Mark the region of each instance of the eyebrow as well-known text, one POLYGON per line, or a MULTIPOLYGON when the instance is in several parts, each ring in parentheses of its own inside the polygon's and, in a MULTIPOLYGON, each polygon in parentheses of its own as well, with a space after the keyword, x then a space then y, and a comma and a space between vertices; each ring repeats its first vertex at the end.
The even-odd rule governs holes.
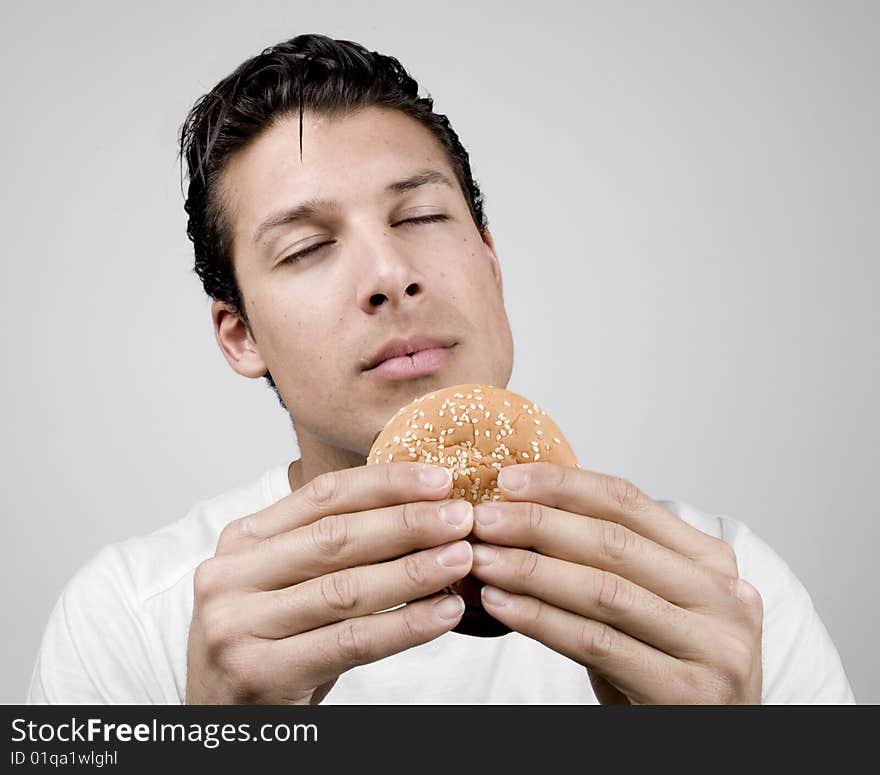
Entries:
MULTIPOLYGON (((336 212, 340 209, 338 203, 332 200, 316 198, 311 198, 298 205, 278 211, 270 215, 259 224, 255 230, 252 239, 254 243, 260 242, 267 233, 278 227, 314 218, 323 212, 336 212)), ((384 195, 405 193, 425 185, 434 184, 444 185, 450 188, 456 188, 448 177, 439 171, 428 169, 424 169, 405 179, 388 184, 384 190, 384 195)))

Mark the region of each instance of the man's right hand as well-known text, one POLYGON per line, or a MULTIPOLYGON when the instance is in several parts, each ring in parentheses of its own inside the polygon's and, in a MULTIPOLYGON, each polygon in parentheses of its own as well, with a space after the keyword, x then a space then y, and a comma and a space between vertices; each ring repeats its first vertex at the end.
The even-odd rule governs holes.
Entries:
POLYGON ((222 530, 215 555, 198 565, 194 579, 194 604, 187 651, 186 704, 318 704, 343 672, 429 641, 455 627, 465 607, 459 596, 443 595, 421 600, 469 574, 473 558, 470 544, 463 539, 471 532, 474 515, 469 501, 447 499, 451 490, 451 476, 440 487, 421 480, 421 472, 448 472, 444 467, 407 462, 362 466, 323 474, 260 512, 234 520, 222 530), (459 521, 443 519, 446 504, 458 509, 459 521))

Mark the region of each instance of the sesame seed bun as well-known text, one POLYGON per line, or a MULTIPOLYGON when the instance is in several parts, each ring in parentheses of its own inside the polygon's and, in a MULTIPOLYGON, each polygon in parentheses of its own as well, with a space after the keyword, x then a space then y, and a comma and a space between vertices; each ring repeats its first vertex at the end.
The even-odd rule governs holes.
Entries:
MULTIPOLYGON (((580 468, 575 455, 558 426, 539 406, 520 395, 499 387, 482 384, 463 384, 431 391, 398 410, 377 435, 367 458, 367 465, 392 462, 416 462, 434 464, 449 468, 454 476, 450 498, 465 499, 476 505, 482 502, 503 500, 497 485, 498 472, 505 466, 524 463, 545 462, 580 468)), ((511 630, 484 612, 480 603, 479 590, 484 584, 470 575, 443 591, 461 594, 467 606, 464 616, 453 631, 464 634, 488 637, 506 634, 511 630)))

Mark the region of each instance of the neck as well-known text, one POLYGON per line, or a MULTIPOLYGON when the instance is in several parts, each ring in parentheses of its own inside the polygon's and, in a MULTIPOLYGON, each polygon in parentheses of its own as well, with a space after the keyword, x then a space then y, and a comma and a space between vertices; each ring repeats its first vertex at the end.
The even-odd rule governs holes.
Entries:
POLYGON ((341 470, 364 465, 366 461, 366 457, 358 453, 325 444, 307 432, 297 430, 297 437, 300 449, 300 458, 291 462, 288 469, 288 477, 291 489, 294 492, 321 474, 331 471, 341 470))

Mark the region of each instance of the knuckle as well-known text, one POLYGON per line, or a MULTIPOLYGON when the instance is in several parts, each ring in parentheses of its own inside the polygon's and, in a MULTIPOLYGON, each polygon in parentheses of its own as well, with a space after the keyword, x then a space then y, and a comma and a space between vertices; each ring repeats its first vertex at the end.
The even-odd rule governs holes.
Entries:
POLYGON ((729 591, 733 596, 737 603, 750 621, 759 623, 763 621, 763 602, 761 594, 753 585, 741 578, 736 578, 729 581, 729 591))
POLYGON ((536 552, 526 550, 522 550, 519 555, 516 567, 517 574, 523 579, 530 579, 535 575, 539 564, 539 558, 536 552))
POLYGON ((547 616, 547 609, 546 604, 542 600, 538 598, 535 605, 524 606, 524 615, 528 622, 527 630, 531 632, 541 632, 544 628, 544 622, 547 616))
POLYGON ((346 613, 351 611, 357 607, 360 597, 354 575, 349 569, 321 576, 320 589, 322 599, 325 605, 335 611, 346 613))
POLYGON ((389 492, 398 489, 401 485, 398 475, 401 470, 401 466, 388 463, 381 465, 384 471, 385 485, 389 492))
POLYGON ((419 533, 419 510, 416 503, 410 502, 406 502, 401 505, 399 512, 400 516, 400 523, 402 528, 405 533, 411 536, 419 533))
POLYGON ((226 524, 221 531, 218 538, 217 547, 218 553, 226 549, 234 543, 237 537, 241 535, 240 525, 238 523, 241 521, 236 519, 226 524))
POLYGON ((727 704, 727 700, 732 696, 732 688, 729 680, 723 672, 713 667, 699 666, 693 665, 682 674, 687 688, 676 697, 674 701, 678 704, 710 705, 721 704, 727 704))
POLYGON ((741 684, 750 672, 754 658, 754 651, 751 641, 741 637, 732 637, 728 643, 725 651, 727 667, 726 673, 729 680, 735 685, 741 684))
POLYGON ((744 690, 749 684, 753 671, 756 667, 755 661, 756 653, 752 645, 748 640, 738 637, 726 638, 723 660, 712 668, 710 681, 708 683, 711 688, 709 701, 728 703, 742 696, 744 690))
POLYGON ((537 533, 541 531, 542 526, 545 521, 546 513, 544 508, 540 503, 530 502, 529 504, 527 516, 527 523, 531 532, 537 533))
POLYGON ((559 465, 553 467, 557 476, 557 480, 554 484, 555 487, 563 491, 569 484, 568 480, 571 475, 571 467, 559 465))
POLYGON ((403 569, 412 586, 417 589, 421 589, 425 585, 427 577, 427 570, 420 554, 408 554, 403 559, 403 569))
POLYGON ((402 621, 401 625, 406 641, 410 643, 421 643, 424 639, 425 623, 426 617, 423 613, 423 609, 417 606, 411 605, 405 605, 402 611, 402 621))
POLYGON ((644 496, 639 488, 629 480, 625 478, 617 476, 613 476, 606 479, 606 485, 610 499, 622 509, 625 513, 636 513, 641 511, 645 505, 645 501, 644 496))
POLYGON ((356 619, 348 619, 341 623, 337 630, 337 648, 345 663, 351 666, 358 666, 366 663, 369 658, 368 638, 363 621, 356 619))
POLYGON ((738 576, 738 565, 736 552, 730 544, 721 539, 714 539, 715 554, 719 561, 724 572, 734 577, 738 576))
POLYGON ((619 562, 627 556, 633 547, 634 537, 631 531, 618 523, 606 521, 602 521, 600 531, 600 550, 603 557, 614 562, 619 562))
POLYGON ((207 601, 213 598, 223 587, 223 580, 227 574, 223 563, 216 557, 212 557, 203 561, 195 568, 193 581, 194 599, 196 605, 203 605, 207 601))
POLYGON ((608 612, 613 612, 621 608, 628 607, 625 598, 624 584, 621 578, 613 573, 603 572, 600 571, 597 588, 596 599, 597 606, 601 611, 608 612))
POLYGON ((217 545, 218 553, 229 551, 242 541, 255 538, 257 536, 256 529, 256 518, 254 514, 250 514, 232 520, 223 527, 219 536, 217 545))
POLYGON ((315 547, 321 555, 332 558, 336 558, 343 554, 349 540, 349 529, 347 520, 341 515, 329 515, 315 522, 312 531, 312 537, 315 547))
POLYGON ((227 653, 223 670, 235 688, 236 694, 240 704, 250 704, 257 698, 263 695, 266 686, 261 660, 255 658, 251 653, 241 650, 231 650, 227 653))
POLYGON ((317 476, 312 479, 306 489, 305 494, 310 503, 319 508, 323 508, 334 502, 338 498, 341 485, 339 472, 334 471, 328 471, 317 476))
POLYGON ((199 619, 202 636, 207 653, 216 658, 221 658, 235 639, 233 620, 229 610, 225 606, 213 605, 206 608, 199 613, 199 619))
POLYGON ((605 623, 596 621, 587 620, 581 625, 578 642, 583 653, 587 658, 604 658, 610 655, 615 646, 616 638, 614 630, 605 623))

